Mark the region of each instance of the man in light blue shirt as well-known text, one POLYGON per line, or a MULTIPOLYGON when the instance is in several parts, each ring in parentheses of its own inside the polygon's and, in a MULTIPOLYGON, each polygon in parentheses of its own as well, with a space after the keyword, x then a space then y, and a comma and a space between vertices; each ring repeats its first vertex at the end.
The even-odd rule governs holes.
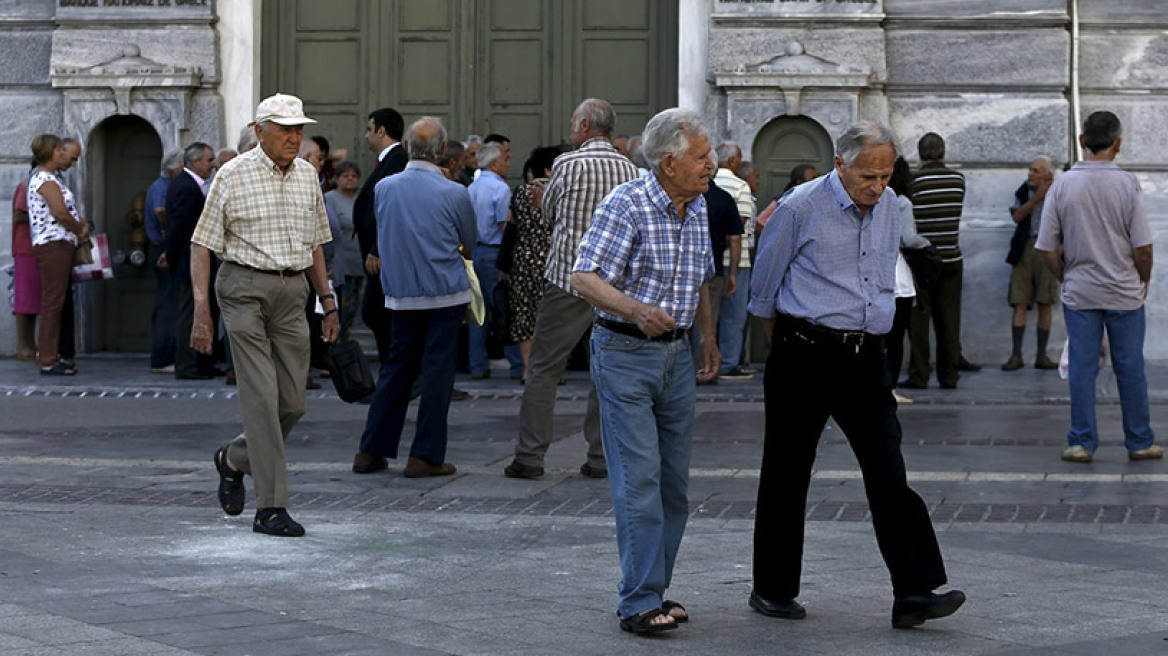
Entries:
POLYGON ((384 178, 375 186, 377 245, 381 258, 380 280, 386 308, 392 309, 390 349, 381 369, 358 452, 377 458, 396 458, 414 380, 421 376, 421 391, 415 435, 404 472, 405 477, 450 476, 457 468, 445 460, 447 440, 447 418, 453 390, 459 329, 471 296, 470 285, 459 249, 475 243, 478 235, 467 189, 447 179, 438 165, 447 135, 438 119, 425 117, 411 125, 405 136, 411 159, 401 173, 384 178))
POLYGON ((165 256, 165 205, 167 192, 171 179, 183 171, 183 150, 177 150, 169 153, 164 157, 160 176, 149 187, 145 198, 144 227, 148 237, 147 261, 154 273, 156 282, 151 321, 151 347, 150 366, 153 373, 173 373, 176 354, 177 286, 172 267, 167 263, 165 256))
POLYGON ((764 385, 766 420, 754 535, 754 586, 748 604, 770 618, 801 619, 807 614, 798 600, 807 494, 819 438, 829 417, 843 430, 859 462, 879 548, 891 575, 894 598, 891 623, 897 628, 907 628, 954 613, 966 599, 958 589, 939 595, 932 592, 948 581, 928 510, 921 498, 909 487, 900 446, 902 435, 888 379, 882 340, 893 322, 895 266, 901 231, 896 196, 887 187, 897 155, 894 137, 886 126, 862 122, 848 129, 837 141, 834 172, 795 188, 781 199, 761 237, 754 270, 749 308, 773 332, 764 385))
MULTIPOLYGON (((505 180, 510 164, 510 150, 499 143, 484 144, 475 154, 481 174, 468 188, 475 215, 479 235, 474 254, 474 269, 479 280, 487 311, 487 318, 482 326, 469 326, 469 367, 473 379, 490 378, 488 343, 493 316, 504 309, 494 307, 494 297, 499 278, 497 262, 505 226, 508 221, 511 191, 505 180)), ((504 352, 510 364, 511 379, 520 379, 524 375, 522 357, 516 345, 507 345, 504 352)))

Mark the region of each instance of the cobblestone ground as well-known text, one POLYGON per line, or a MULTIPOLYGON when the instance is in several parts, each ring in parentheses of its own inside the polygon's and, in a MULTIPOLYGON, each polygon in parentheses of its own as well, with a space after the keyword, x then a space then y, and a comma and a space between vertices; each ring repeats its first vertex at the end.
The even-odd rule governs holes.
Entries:
MULTIPOLYGON (((694 621, 656 640, 620 633, 613 615, 618 567, 607 484, 577 474, 585 452, 580 430, 586 381, 576 372, 562 390, 546 478, 517 482, 500 475, 513 450, 520 387, 506 381, 459 381, 473 398, 452 406, 450 460, 460 467, 455 477, 421 481, 401 478, 399 465, 367 477, 348 471, 366 407, 345 405, 326 391, 310 393, 310 410, 289 441, 293 513, 310 531, 302 540, 278 540, 250 532, 250 512, 227 518, 217 508, 211 452, 239 431, 237 402, 220 381, 191 384, 145 373, 145 360, 90 357, 76 379, 47 386, 24 365, 0 360, 0 656, 96 654, 812 654, 850 655, 1015 654, 1020 656, 1168 654, 1168 469, 1163 462, 1129 462, 1122 448, 1118 406, 1103 382, 1099 419, 1105 438, 1094 464, 1076 465, 1058 460, 1068 415, 1064 384, 1049 372, 988 370, 965 376, 958 391, 924 390, 901 413, 910 479, 929 505, 953 583, 971 599, 955 617, 906 632, 889 628, 891 592, 874 540, 859 474, 843 436, 830 424, 823 437, 809 504, 802 598, 810 613, 806 622, 773 621, 749 610, 751 534, 763 419, 760 380, 700 388, 691 485, 691 517, 670 596, 687 605, 694 621)), ((1151 368, 1154 429, 1163 434, 1168 388, 1168 368, 1151 368)))

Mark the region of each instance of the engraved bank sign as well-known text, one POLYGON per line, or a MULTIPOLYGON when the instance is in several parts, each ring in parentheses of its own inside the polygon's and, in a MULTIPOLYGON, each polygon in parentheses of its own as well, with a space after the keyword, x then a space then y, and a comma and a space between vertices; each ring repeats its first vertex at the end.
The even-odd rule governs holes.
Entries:
POLYGON ((883 0, 716 0, 714 16, 734 17, 749 16, 764 18, 775 18, 821 16, 857 16, 862 17, 879 16, 883 14, 883 0))
POLYGON ((197 18, 210 16, 213 9, 214 0, 57 0, 57 18, 65 20, 95 20, 124 19, 139 20, 187 18, 197 18))

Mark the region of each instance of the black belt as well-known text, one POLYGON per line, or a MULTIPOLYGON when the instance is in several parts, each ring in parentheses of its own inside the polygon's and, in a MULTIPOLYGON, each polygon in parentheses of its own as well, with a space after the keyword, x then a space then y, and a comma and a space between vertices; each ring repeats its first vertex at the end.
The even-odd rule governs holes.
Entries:
POLYGON ((492 244, 481 242, 477 242, 477 246, 492 248, 496 249, 501 248, 501 244, 492 244))
POLYGON ((277 270, 270 270, 253 267, 249 265, 228 261, 229 263, 244 269, 255 272, 283 277, 293 277, 299 275, 303 275, 306 269, 298 270, 289 269, 277 270))
POLYGON ((818 325, 803 319, 781 314, 776 317, 776 325, 810 343, 819 343, 852 348, 857 353, 867 344, 877 344, 880 336, 860 331, 845 331, 818 325))
POLYGON ((599 325, 613 332, 650 341, 659 342, 673 342, 688 336, 689 332, 689 328, 679 328, 667 331, 656 336, 651 337, 647 335, 634 325, 626 323, 610 320, 602 317, 597 317, 595 322, 599 325))

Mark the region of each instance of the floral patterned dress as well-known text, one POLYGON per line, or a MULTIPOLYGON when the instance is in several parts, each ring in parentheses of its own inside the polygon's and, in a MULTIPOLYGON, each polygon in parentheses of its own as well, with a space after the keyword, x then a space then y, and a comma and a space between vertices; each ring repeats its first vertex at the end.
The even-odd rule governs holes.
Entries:
POLYGON ((511 213, 516 229, 516 238, 511 275, 510 320, 510 338, 516 342, 531 339, 534 332, 536 317, 545 286, 544 272, 552 228, 543 220, 541 208, 542 198, 547 179, 541 177, 517 189, 512 198, 511 213))

